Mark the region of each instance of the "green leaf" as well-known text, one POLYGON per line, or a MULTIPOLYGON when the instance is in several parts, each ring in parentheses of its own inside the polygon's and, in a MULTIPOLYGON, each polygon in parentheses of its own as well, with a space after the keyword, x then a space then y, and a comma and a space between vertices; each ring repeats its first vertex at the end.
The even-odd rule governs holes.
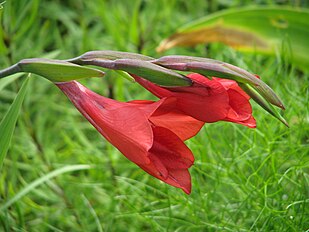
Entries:
POLYGON ((190 46, 202 43, 221 42, 241 51, 252 52, 258 52, 275 55, 280 51, 293 63, 299 67, 304 69, 309 70, 309 48, 308 44, 309 32, 309 11, 304 9, 298 9, 283 7, 256 7, 227 10, 215 13, 190 23, 181 28, 173 35, 161 42, 157 50, 161 52, 176 46, 190 46))
POLYGON ((91 166, 89 165, 70 165, 63 167, 50 172, 46 174, 32 182, 19 192, 16 195, 1 206, 0 207, 0 211, 2 211, 5 209, 6 209, 17 201, 28 193, 34 189, 38 186, 51 179, 57 176, 67 172, 82 170, 91 169, 91 166))
POLYGON ((26 93, 29 78, 27 78, 24 82, 18 94, 4 117, 0 123, 0 133, 1 137, 0 142, 0 170, 1 170, 3 163, 5 157, 9 148, 10 143, 14 130, 15 126, 19 113, 20 109, 26 93))

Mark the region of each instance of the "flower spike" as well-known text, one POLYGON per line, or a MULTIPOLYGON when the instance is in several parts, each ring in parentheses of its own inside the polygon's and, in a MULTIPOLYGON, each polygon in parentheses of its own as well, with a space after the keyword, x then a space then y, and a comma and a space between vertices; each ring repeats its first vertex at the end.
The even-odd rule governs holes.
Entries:
POLYGON ((272 105, 279 107, 284 110, 285 108, 281 100, 268 85, 254 75, 247 71, 233 65, 220 61, 207 58, 175 55, 173 56, 165 56, 157 59, 147 56, 128 52, 108 51, 89 51, 80 56, 64 61, 60 60, 40 59, 26 59, 4 70, 0 71, 0 78, 19 72, 31 72, 42 76, 53 82, 59 82, 75 80, 88 77, 99 77, 104 75, 104 72, 93 68, 83 67, 83 65, 93 65, 108 69, 116 70, 127 77, 130 74, 140 77, 162 87, 169 88, 175 88, 190 87, 194 85, 194 81, 182 74, 173 70, 186 71, 202 74, 204 78, 211 78, 216 77, 236 81, 239 85, 251 98, 272 115, 277 118, 286 125, 288 124, 272 105))

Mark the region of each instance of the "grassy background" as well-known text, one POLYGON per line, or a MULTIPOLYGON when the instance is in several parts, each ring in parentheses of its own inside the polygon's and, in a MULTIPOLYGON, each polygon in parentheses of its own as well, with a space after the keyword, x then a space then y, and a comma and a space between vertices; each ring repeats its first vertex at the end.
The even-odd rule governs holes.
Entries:
MULTIPOLYGON (((194 48, 175 48, 164 54, 184 54, 210 57, 237 65, 261 76, 283 100, 287 109, 284 115, 291 125, 289 130, 253 103, 254 113, 259 126, 254 130, 224 122, 205 125, 201 132, 187 143, 195 155, 196 161, 191 170, 193 185, 192 195, 187 196, 180 190, 169 186, 148 175, 128 160, 102 138, 99 134, 77 111, 60 91, 51 83, 37 76, 32 76, 10 149, 0 175, 0 207, 26 188, 32 190, 15 201, 10 207, 0 211, 0 231, 220 231, 306 231, 309 227, 308 173, 309 159, 309 76, 287 64, 284 57, 266 57, 256 54, 242 54, 220 44, 213 44, 209 46, 200 45, 194 48), (31 183, 59 168, 69 168, 76 164, 85 164, 75 171, 59 174, 34 188, 31 183)), ((156 54, 155 47, 182 24, 217 10, 251 4, 263 5, 291 5, 297 7, 309 7, 306 1, 237 0, 233 1, 171 0, 117 1, 97 0, 87 1, 77 0, 59 1, 27 0, 13 1, 7 0, 0 11, 0 68, 4 68, 24 58, 36 57, 71 58, 89 50, 116 50, 137 52, 156 57, 163 54, 156 54)), ((151 95, 136 84, 132 84, 112 72, 103 79, 83 80, 84 84, 102 95, 114 97, 119 100, 144 99, 154 99, 151 95)), ((0 119, 3 117, 19 89, 24 78, 20 78, 0 90, 0 119)))

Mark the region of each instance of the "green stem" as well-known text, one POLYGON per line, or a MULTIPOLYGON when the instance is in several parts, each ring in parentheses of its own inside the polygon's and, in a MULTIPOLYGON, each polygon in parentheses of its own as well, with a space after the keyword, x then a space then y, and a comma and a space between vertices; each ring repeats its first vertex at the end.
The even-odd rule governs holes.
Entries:
POLYGON ((22 71, 19 65, 19 63, 18 63, 16 64, 15 64, 7 68, 0 71, 0 78, 3 78, 10 75, 17 73, 22 71))

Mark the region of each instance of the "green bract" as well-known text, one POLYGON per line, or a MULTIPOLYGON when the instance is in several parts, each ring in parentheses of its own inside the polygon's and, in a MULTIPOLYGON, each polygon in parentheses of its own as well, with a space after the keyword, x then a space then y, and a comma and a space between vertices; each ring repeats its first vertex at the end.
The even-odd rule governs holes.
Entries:
POLYGON ((0 77, 2 77, 13 74, 19 72, 27 72, 36 74, 44 77, 53 82, 62 82, 74 80, 83 78, 96 77, 100 77, 104 76, 104 72, 96 69, 85 67, 68 62, 60 60, 55 60, 40 58, 35 58, 31 59, 26 59, 22 60, 16 64, 0 72, 0 77))

